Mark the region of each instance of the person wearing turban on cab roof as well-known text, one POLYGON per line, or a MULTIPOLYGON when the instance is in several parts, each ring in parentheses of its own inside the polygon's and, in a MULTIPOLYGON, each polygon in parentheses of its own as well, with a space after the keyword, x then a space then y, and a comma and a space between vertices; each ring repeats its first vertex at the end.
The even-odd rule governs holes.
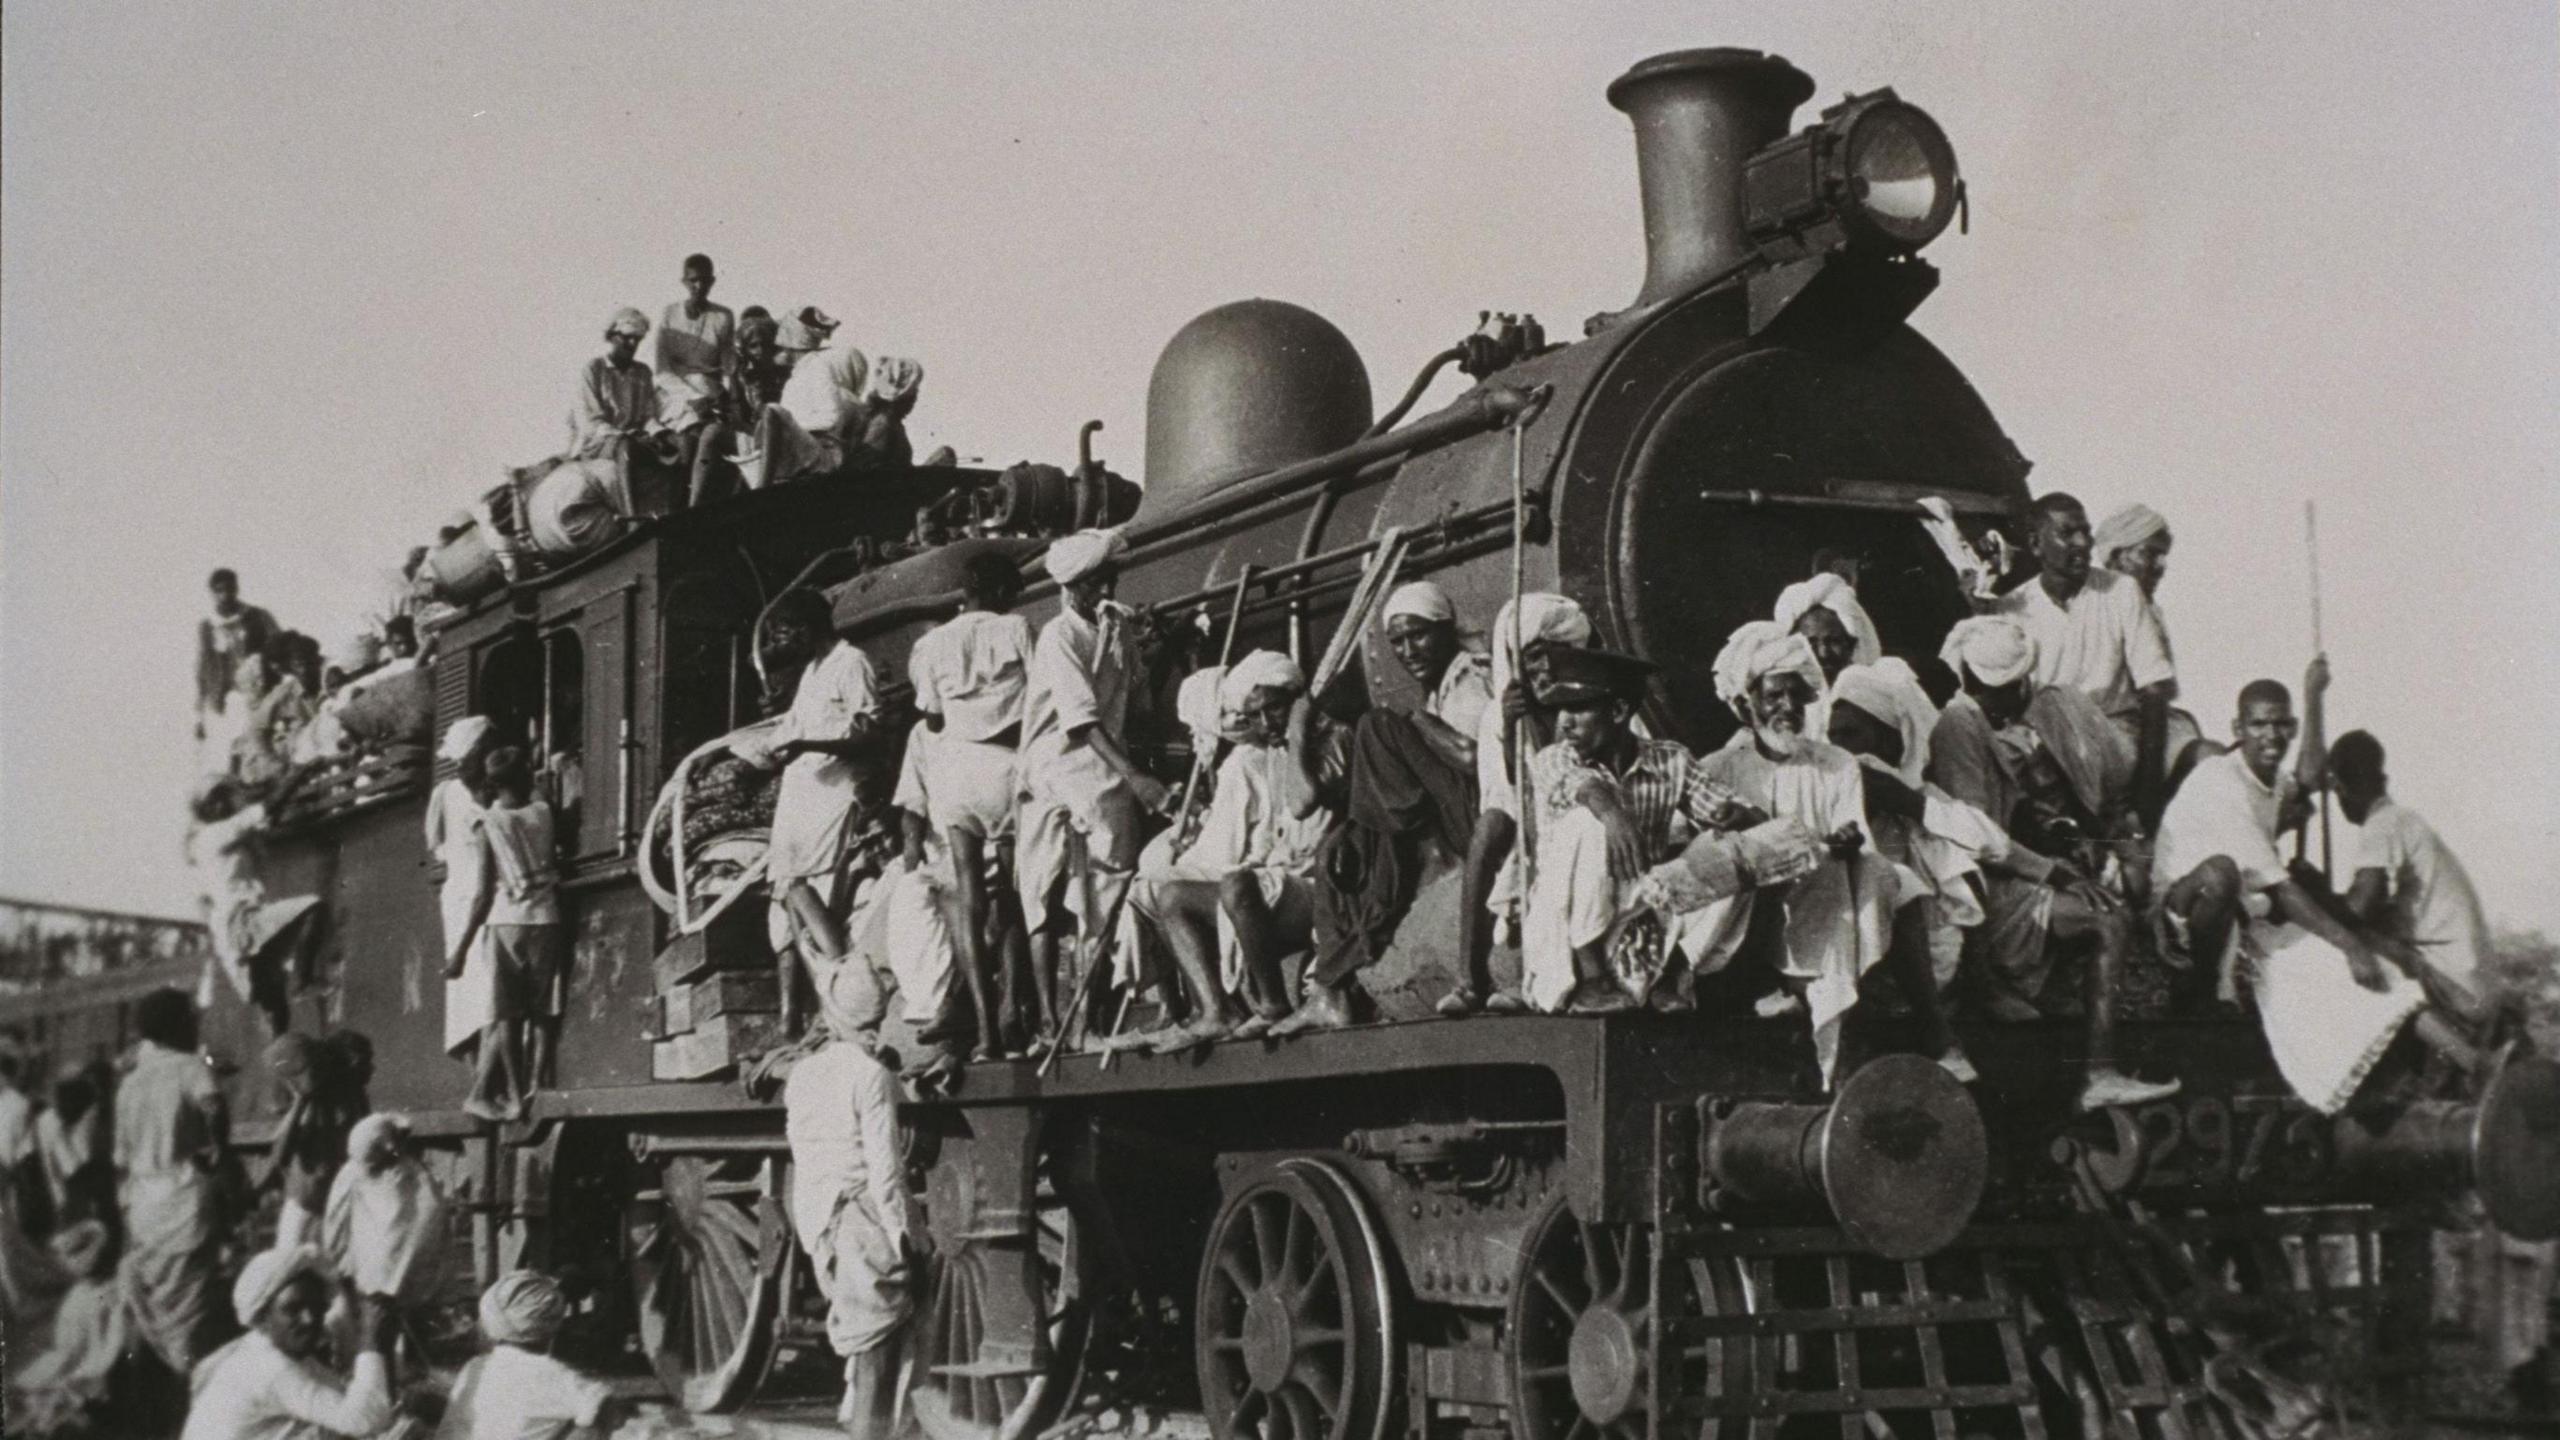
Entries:
POLYGON ((1310 984, 1293 1011, 1290 987, 1278 968, 1281 955, 1306 943, 1312 932, 1312 873, 1332 820, 1320 806, 1309 748, 1310 709, 1300 668, 1279 652, 1259 649, 1228 667, 1217 688, 1222 730, 1232 744, 1217 772, 1215 790, 1197 838, 1158 876, 1139 882, 1131 902, 1164 939, 1188 984, 1191 1019, 1155 1037, 1152 1048, 1168 1053, 1233 1034, 1244 1038, 1347 1023, 1343 998, 1324 985, 1310 984), (1240 991, 1247 1005, 1242 1022, 1231 1026, 1229 996, 1240 991))
POLYGON ((2056 943, 2085 954, 2088 1075, 2078 1102, 2082 1109, 2142 1103, 2176 1093, 2179 1082, 2146 1082, 2127 1075, 2115 1065, 2113 1011, 2115 983, 2127 929, 2121 908, 2105 895, 2059 894, 2050 881, 2054 864, 2015 844, 1996 820, 1926 778, 1939 713, 1903 661, 1847 667, 1834 681, 1828 739, 1860 760, 1875 849, 1895 868, 1895 927, 1890 963, 1922 1020, 1940 1064, 1967 1083, 1976 1077, 1949 1029, 1937 990, 1957 975, 1968 943, 1993 917, 1984 896, 1999 894, 2004 921, 2028 908, 2018 895, 2041 896, 2045 922, 2056 943))
POLYGON ((1689 1002, 1681 958, 1694 972, 1713 967, 1737 912, 1734 900, 1756 883, 1774 883, 1811 867, 1817 848, 1813 836, 1790 824, 1744 836, 1728 834, 1767 817, 1747 815, 1683 744, 1638 736, 1630 722, 1653 666, 1632 657, 1571 646, 1550 646, 1531 675, 1536 704, 1554 715, 1556 739, 1537 750, 1526 765, 1537 811, 1534 862, 1523 920, 1523 993, 1541 1010, 1601 1015, 1641 1007, 1684 1008, 1689 1002))
POLYGON ((181 1440, 297 1440, 306 1436, 374 1437, 385 1429, 396 1415, 384 1358, 395 1326, 390 1309, 377 1297, 359 1297, 360 1347, 344 1385, 322 1365, 327 1343, 327 1317, 337 1289, 319 1252, 309 1247, 269 1250, 248 1261, 233 1289, 234 1309, 249 1331, 205 1359, 193 1375, 193 1397, 181 1440))
MULTIPOLYGON (((2117 510, 2097 527, 2093 541, 2094 564, 2137 583, 2164 646, 2169 646, 2167 618, 2158 598, 2174 539, 2165 517, 2144 504, 2134 503, 2117 510)), ((2147 822, 2156 825, 2159 807, 2197 761, 2224 748, 2205 739, 2198 723, 2190 711, 2172 704, 2164 713, 2161 796, 2144 815, 2147 822)))
MULTIPOLYGON (((1117 910, 1139 855, 1141 815, 1167 810, 1168 789, 1136 764, 1124 747, 1130 692, 1139 664, 1131 614, 1111 599, 1126 542, 1118 530, 1086 530, 1052 541, 1043 563, 1063 594, 1059 612, 1042 628, 1027 672, 1021 754, 1022 799, 1017 824, 1016 877, 1026 926, 1032 936, 1035 979, 1049 998, 1050 1013, 1064 1016, 1071 1000, 1058 986, 1060 948, 1071 926, 1099 935, 1117 910)), ((998 1036, 980 1036, 980 1057, 997 1054, 998 1036)))
POLYGON ((1386 599, 1382 627, 1387 646, 1424 696, 1418 709, 1371 708, 1349 729, 1343 824, 1332 833, 1314 876, 1316 955, 1309 972, 1310 984, 1336 989, 1380 957, 1413 900, 1423 862, 1419 847, 1426 837, 1435 838, 1450 856, 1463 861, 1476 825, 1476 750, 1484 716, 1494 709, 1486 660, 1461 644, 1454 604, 1438 584, 1420 580, 1401 586, 1386 599))

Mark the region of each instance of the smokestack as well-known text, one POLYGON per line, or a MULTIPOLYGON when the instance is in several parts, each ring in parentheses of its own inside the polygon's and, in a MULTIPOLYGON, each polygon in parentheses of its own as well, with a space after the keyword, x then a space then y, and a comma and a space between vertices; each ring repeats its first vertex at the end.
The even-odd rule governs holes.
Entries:
POLYGON ((1636 305, 1650 304, 1683 292, 1749 254, 1742 213, 1742 173, 1747 157, 1788 133, 1793 110, 1813 94, 1813 81, 1782 58, 1738 47, 1668 52, 1639 62, 1607 88, 1608 101, 1631 118, 1635 131, 1648 253, 1646 277, 1636 305))

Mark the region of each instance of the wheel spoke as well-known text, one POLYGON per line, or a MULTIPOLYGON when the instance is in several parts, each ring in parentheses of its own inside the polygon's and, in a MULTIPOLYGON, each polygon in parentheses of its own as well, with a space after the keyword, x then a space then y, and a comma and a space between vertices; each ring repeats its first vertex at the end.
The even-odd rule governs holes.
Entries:
POLYGON ((1349 1338, 1346 1331, 1337 1328, 1302 1329, 1296 1333, 1297 1347, 1301 1352, 1320 1346, 1340 1347, 1347 1344, 1349 1338))
MULTIPOLYGON (((1282 1247, 1274 1227, 1283 1222, 1275 1220, 1260 1196, 1246 1208, 1250 1219, 1258 1279, 1267 1283, 1279 1277, 1274 1267, 1280 1256, 1282 1247)), ((1273 1197, 1280 1205, 1289 1206, 1286 1197, 1273 1197)))
POLYGON ((1283 1407, 1289 1416, 1292 1431, 1297 1440, 1316 1440, 1327 1433, 1329 1427, 1319 1421, 1312 1398, 1306 1390, 1297 1386, 1288 1386, 1279 1392, 1284 1402, 1283 1407))
POLYGON ((1223 1249, 1217 1258, 1217 1269, 1234 1289, 1239 1297, 1250 1294, 1256 1287, 1255 1283, 1245 1274, 1240 1259, 1231 1251, 1223 1249))
POLYGON ((1587 1293, 1595 1302, 1608 1292, 1608 1283, 1602 1271, 1600 1238, 1593 1226, 1583 1225, 1578 1227, 1577 1236, 1582 1256, 1582 1267, 1587 1293))
POLYGON ((1577 1318, 1588 1302, 1570 1296, 1557 1276, 1547 1268, 1543 1267, 1534 1272, 1534 1280, 1566 1320, 1577 1318))
POLYGON ((1299 1207, 1291 1206, 1288 1212, 1284 1229, 1284 1236, 1278 1274, 1283 1278, 1294 1279, 1298 1276, 1302 1257, 1302 1236, 1313 1226, 1310 1218, 1299 1207))

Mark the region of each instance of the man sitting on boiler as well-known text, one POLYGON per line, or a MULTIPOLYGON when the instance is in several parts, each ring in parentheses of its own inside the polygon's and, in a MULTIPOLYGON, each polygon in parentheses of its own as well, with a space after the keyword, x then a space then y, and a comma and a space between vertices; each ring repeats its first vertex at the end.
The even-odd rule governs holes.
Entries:
POLYGON ((1819 856, 1811 833, 1789 823, 1746 836, 1730 833, 1764 820, 1711 781, 1707 767, 1679 742, 1641 738, 1630 725, 1652 666, 1638 658, 1556 645, 1532 674, 1535 702, 1555 715, 1557 738, 1537 751, 1527 765, 1537 806, 1533 876, 1523 919, 1523 990, 1531 1006, 1589 1014, 1621 1012, 1646 1003, 1679 1009, 1689 1002, 1683 977, 1672 970, 1675 956, 1701 972, 1728 958, 1748 911, 1729 903, 1756 884, 1773 884, 1810 870, 1819 856))
POLYGON ((1302 1011, 1296 1014, 1279 958, 1311 939, 1312 905, 1309 878, 1333 819, 1319 804, 1311 756, 1304 678, 1294 662, 1274 651, 1255 651, 1234 664, 1219 684, 1222 722, 1234 744, 1217 772, 1215 791, 1198 837, 1174 862, 1171 875, 1137 881, 1130 900, 1143 920, 1156 927, 1181 968, 1194 1010, 1191 1020, 1160 1035, 1152 1047, 1165 1054, 1229 1035, 1250 1038, 1286 1025, 1286 1033, 1347 1020, 1330 1009, 1336 998, 1321 986, 1308 989, 1302 1011), (1241 989, 1250 1012, 1240 1024, 1230 1025, 1229 992, 1241 989))
MULTIPOLYGON (((2289 872, 2276 847, 2279 836, 2303 823, 2310 811, 2305 792, 2320 779, 2315 758, 2309 775, 2288 781, 2280 766, 2298 730, 2290 693, 2277 681, 2260 679, 2241 690, 2235 724, 2236 749, 2198 763, 2164 813, 2153 862, 2163 954, 2186 953, 2197 966, 2223 966, 2227 975, 2244 955, 2262 1026, 2280 1071, 2301 1099, 2324 1114, 2340 1111, 2405 1024, 2467 1070, 2480 1058, 2440 1015, 2426 1012, 2421 986, 2405 972, 2408 947, 2334 915, 2289 872)), ((2316 737, 2319 697, 2329 679, 2325 659, 2315 659, 2306 677, 2316 737)))

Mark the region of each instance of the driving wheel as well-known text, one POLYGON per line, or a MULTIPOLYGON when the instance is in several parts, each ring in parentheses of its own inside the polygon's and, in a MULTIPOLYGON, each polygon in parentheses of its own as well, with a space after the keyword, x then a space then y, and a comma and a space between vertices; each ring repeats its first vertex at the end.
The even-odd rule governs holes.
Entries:
POLYGON ((1336 1170, 1314 1159, 1294 1158, 1267 1167, 1229 1199, 1215 1220, 1204 1255, 1196 1309, 1196 1348, 1203 1407, 1217 1440, 1382 1440, 1396 1396, 1393 1307, 1380 1236, 1359 1194, 1336 1170))
POLYGON ((1655 1323, 1651 1231, 1640 1226, 1581 1222, 1559 1196, 1538 1221, 1523 1252, 1509 1320, 1513 1364, 1514 1432, 1522 1440, 1649 1440, 1654 1389, 1650 1372, 1655 1323))
POLYGON ((723 1414, 748 1402, 772 1365, 779 1317, 798 1252, 785 1214, 790 1162, 780 1156, 676 1154, 642 1162, 642 1186, 626 1205, 623 1230, 642 1346, 668 1395, 690 1411, 723 1414))

